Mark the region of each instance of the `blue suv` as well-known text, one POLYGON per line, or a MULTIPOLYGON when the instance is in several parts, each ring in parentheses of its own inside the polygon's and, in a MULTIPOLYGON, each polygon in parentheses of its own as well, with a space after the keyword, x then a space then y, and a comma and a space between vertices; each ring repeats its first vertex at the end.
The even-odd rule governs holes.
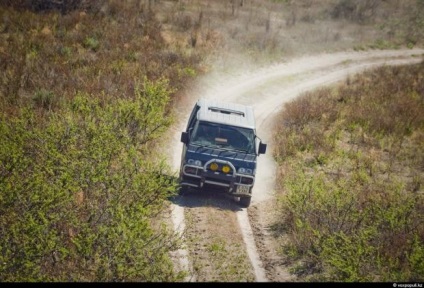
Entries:
POLYGON ((184 144, 182 154, 180 170, 180 195, 192 188, 203 189, 229 194, 240 199, 239 205, 246 208, 250 205, 255 178, 257 158, 260 154, 265 154, 267 146, 256 136, 255 121, 252 107, 239 104, 213 101, 202 99, 197 101, 190 116, 186 129, 181 136, 181 140, 184 144))

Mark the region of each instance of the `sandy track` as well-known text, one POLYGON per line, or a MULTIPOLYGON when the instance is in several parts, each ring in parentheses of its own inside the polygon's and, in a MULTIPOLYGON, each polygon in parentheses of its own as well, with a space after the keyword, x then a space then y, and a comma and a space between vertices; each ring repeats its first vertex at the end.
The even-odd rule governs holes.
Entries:
MULTIPOLYGON (((228 219, 232 221, 238 220, 241 237, 246 247, 255 281, 263 282, 268 281, 279 282, 293 280, 285 269, 281 258, 277 255, 275 245, 268 228, 272 220, 272 212, 275 181, 275 163, 272 157, 273 145, 272 140, 275 117, 284 104, 304 92, 341 81, 352 75, 373 67, 383 65, 396 65, 422 62, 423 49, 413 49, 409 50, 348 52, 310 56, 291 60, 291 61, 248 72, 233 72, 229 74, 220 71, 216 71, 199 80, 199 91, 192 95, 192 99, 185 99, 177 109, 179 122, 173 127, 173 135, 172 140, 175 144, 170 156, 173 168, 178 171, 180 164, 182 148, 180 141, 180 134, 184 129, 191 109, 198 98, 206 98, 252 105, 254 108, 257 125, 257 133, 268 146, 267 154, 258 157, 258 166, 251 207, 247 209, 234 209, 228 219)), ((185 232, 184 207, 188 206, 186 197, 180 197, 171 205, 174 228, 181 233, 185 232)), ((196 281, 196 274, 203 273, 198 271, 194 273, 190 260, 188 249, 181 249, 178 256, 180 269, 191 271, 191 275, 185 280, 190 281, 196 281)), ((200 199, 196 206, 191 205, 191 212, 200 217, 212 217, 210 212, 204 213, 204 201, 200 199)), ((212 227, 204 227, 203 232, 213 231, 212 227)), ((211 205, 216 208, 219 214, 220 205, 211 205)), ((209 280, 204 274, 200 279, 209 280)), ((213 198, 207 200, 214 202, 213 198)))

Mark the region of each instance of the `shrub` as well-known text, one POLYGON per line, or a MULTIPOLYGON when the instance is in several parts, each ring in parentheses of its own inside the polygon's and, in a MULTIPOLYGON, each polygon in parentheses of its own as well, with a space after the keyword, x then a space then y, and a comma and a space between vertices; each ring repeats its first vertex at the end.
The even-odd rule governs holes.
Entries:
POLYGON ((328 130, 329 125, 336 121, 337 117, 337 112, 336 107, 339 103, 330 88, 324 88, 317 91, 313 94, 308 92, 297 98, 297 100, 286 104, 284 112, 280 118, 281 125, 277 126, 276 140, 278 149, 276 149, 274 155, 279 162, 289 157, 295 156, 298 151, 317 151, 316 156, 318 157, 321 151, 327 151, 332 149, 334 136, 332 132, 330 135, 323 135, 323 131, 328 130))
POLYGON ((424 200, 421 187, 424 127, 422 90, 422 79, 424 64, 402 67, 382 67, 362 74, 333 91, 310 93, 286 105, 283 111, 276 141, 275 155, 280 165, 279 184, 284 193, 279 197, 281 220, 275 227, 282 227, 279 233, 286 233, 290 241, 284 247, 292 261, 301 261, 292 271, 304 274, 305 279, 324 281, 422 281, 424 236, 423 214, 424 200), (309 166, 312 155, 314 165, 309 166))
POLYGON ((43 108, 46 109, 50 110, 54 101, 55 97, 55 96, 52 91, 47 91, 43 89, 37 91, 36 92, 33 98, 35 105, 43 108))
POLYGON ((395 180, 387 180, 383 183, 374 183, 369 177, 358 182, 358 176, 365 172, 360 169, 353 172, 350 176, 332 180, 317 171, 308 175, 299 168, 284 179, 284 188, 287 194, 281 198, 281 209, 285 228, 291 240, 292 257, 303 259, 305 267, 309 267, 309 273, 314 272, 322 276, 313 276, 328 281, 410 281, 417 278, 416 269, 422 269, 415 259, 421 259, 422 255, 419 246, 424 244, 421 238, 424 228, 419 219, 422 215, 418 210, 423 200, 409 193, 395 180))
POLYGON ((91 37, 87 37, 84 41, 83 43, 86 48, 89 49, 94 50, 92 51, 97 51, 99 47, 99 41, 95 38, 91 37))
POLYGON ((28 108, 18 116, 6 119, 2 114, 0 125, 0 221, 1 225, 0 234, 0 280, 5 282, 26 281, 176 281, 183 276, 174 274, 168 252, 178 247, 177 239, 165 226, 157 230, 152 224, 164 208, 168 197, 175 194, 176 185, 169 178, 169 168, 149 151, 171 121, 166 110, 170 91, 165 80, 154 83, 146 80, 135 88, 134 97, 126 99, 105 98, 101 102, 82 92, 59 113, 52 113, 41 123, 28 108))

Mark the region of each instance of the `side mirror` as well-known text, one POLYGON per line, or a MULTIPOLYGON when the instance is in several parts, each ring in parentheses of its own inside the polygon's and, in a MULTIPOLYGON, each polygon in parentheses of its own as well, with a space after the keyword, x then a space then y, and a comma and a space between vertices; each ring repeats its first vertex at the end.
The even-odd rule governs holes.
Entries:
POLYGON ((259 149, 258 153, 261 154, 265 154, 266 152, 267 144, 260 142, 259 145, 259 149))
POLYGON ((181 142, 184 142, 182 143, 187 144, 189 140, 189 134, 186 132, 182 132, 181 137, 181 142))

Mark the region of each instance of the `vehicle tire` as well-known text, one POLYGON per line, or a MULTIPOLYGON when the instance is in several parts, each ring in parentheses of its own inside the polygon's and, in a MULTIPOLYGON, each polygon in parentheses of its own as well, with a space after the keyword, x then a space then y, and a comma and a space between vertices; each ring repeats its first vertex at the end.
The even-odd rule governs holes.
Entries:
POLYGON ((250 205, 251 201, 251 197, 240 197, 239 203, 239 207, 240 206, 244 208, 248 208, 250 205))
POLYGON ((178 195, 179 194, 181 196, 182 196, 188 193, 189 189, 189 187, 187 186, 180 186, 179 191, 178 195))

